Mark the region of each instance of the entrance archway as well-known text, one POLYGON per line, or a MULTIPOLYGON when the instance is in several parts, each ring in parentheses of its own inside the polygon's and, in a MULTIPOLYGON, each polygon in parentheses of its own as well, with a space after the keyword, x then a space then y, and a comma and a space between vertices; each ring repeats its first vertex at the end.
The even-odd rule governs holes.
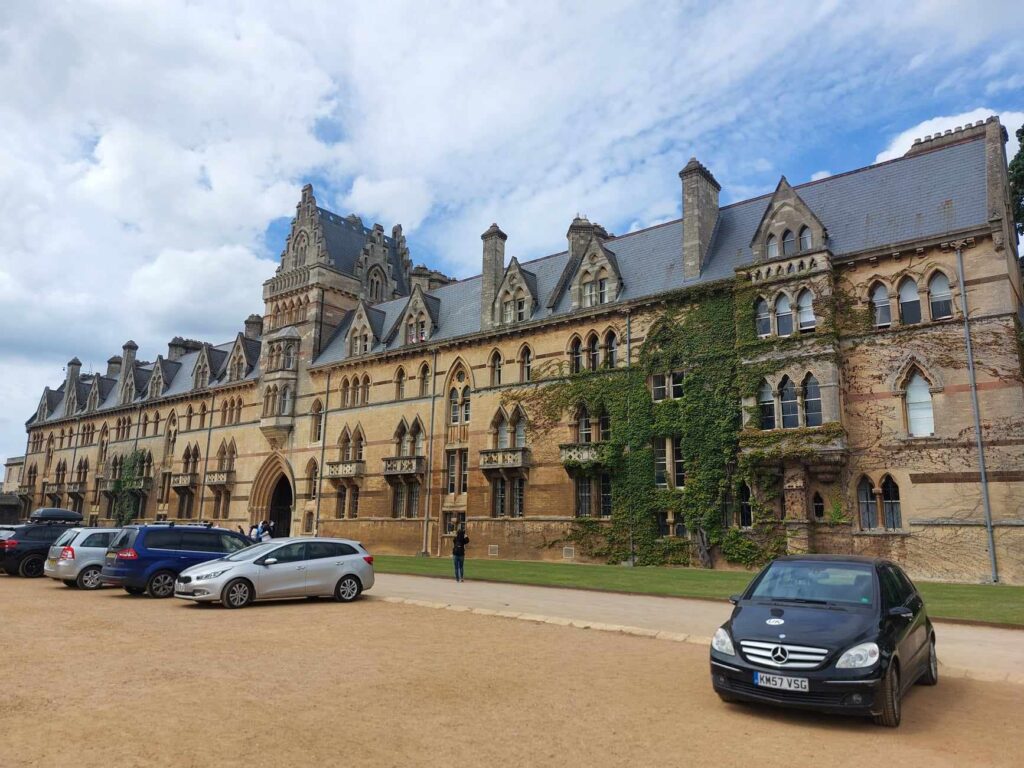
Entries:
POLYGON ((269 511, 269 519, 273 524, 273 533, 275 537, 289 537, 292 518, 292 511, 293 497, 292 488, 287 478, 282 474, 273 490, 269 511))

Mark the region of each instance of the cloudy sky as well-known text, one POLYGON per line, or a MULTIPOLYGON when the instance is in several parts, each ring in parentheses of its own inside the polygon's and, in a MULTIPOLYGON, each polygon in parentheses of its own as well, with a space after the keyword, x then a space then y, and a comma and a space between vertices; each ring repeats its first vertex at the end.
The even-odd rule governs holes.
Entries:
POLYGON ((24 452, 24 421, 33 412, 44 385, 59 386, 65 362, 77 354, 87 370, 101 368, 129 337, 140 343, 140 358, 152 360, 175 334, 218 342, 231 339, 249 313, 262 311, 260 283, 272 274, 302 183, 313 182, 321 205, 385 224, 403 223, 415 258, 461 278, 478 272, 481 232, 494 220, 509 234, 509 252, 527 259, 563 249, 565 229, 577 210, 618 233, 680 216, 678 169, 694 154, 715 172, 726 203, 770 191, 784 172, 793 184, 900 155, 915 137, 999 113, 1012 133, 1024 120, 1024 15, 1016 2, 623 2, 351 2, 47 2, 3 0, 0 17, 0 458, 24 452))

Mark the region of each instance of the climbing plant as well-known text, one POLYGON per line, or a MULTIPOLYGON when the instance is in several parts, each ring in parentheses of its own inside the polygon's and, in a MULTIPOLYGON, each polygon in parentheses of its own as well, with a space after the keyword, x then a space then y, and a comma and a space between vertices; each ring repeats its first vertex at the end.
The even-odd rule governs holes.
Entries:
POLYGON ((134 518, 137 506, 137 499, 133 491, 137 490, 142 479, 142 470, 145 457, 145 452, 141 450, 135 450, 125 456, 119 477, 115 482, 113 491, 114 495, 113 517, 115 526, 121 527, 130 524, 134 518))

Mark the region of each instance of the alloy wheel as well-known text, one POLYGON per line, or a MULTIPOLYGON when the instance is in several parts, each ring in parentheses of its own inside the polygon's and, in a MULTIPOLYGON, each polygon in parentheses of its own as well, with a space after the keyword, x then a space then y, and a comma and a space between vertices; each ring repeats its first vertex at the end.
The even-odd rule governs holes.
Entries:
POLYGON ((338 595, 342 601, 350 601, 355 599, 359 593, 359 584, 352 576, 343 578, 338 587, 338 595))
POLYGON ((150 592, 155 597, 162 598, 170 596, 173 592, 174 586, 174 575, 167 573, 158 573, 150 580, 150 592))
POLYGON ((100 576, 101 571, 97 568, 88 568, 81 575, 81 586, 88 590, 96 589, 101 585, 100 576))
POLYGON ((250 591, 248 585, 240 581, 232 584, 228 591, 228 600, 232 607, 243 607, 249 601, 250 591))

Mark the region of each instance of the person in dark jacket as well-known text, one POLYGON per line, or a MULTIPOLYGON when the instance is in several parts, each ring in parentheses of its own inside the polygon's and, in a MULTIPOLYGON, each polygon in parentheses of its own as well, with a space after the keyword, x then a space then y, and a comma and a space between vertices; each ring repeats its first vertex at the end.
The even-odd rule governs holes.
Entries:
POLYGON ((464 582, 464 569, 465 547, 469 544, 470 540, 466 534, 464 523, 458 529, 453 542, 453 549, 452 551, 456 582, 464 582))

